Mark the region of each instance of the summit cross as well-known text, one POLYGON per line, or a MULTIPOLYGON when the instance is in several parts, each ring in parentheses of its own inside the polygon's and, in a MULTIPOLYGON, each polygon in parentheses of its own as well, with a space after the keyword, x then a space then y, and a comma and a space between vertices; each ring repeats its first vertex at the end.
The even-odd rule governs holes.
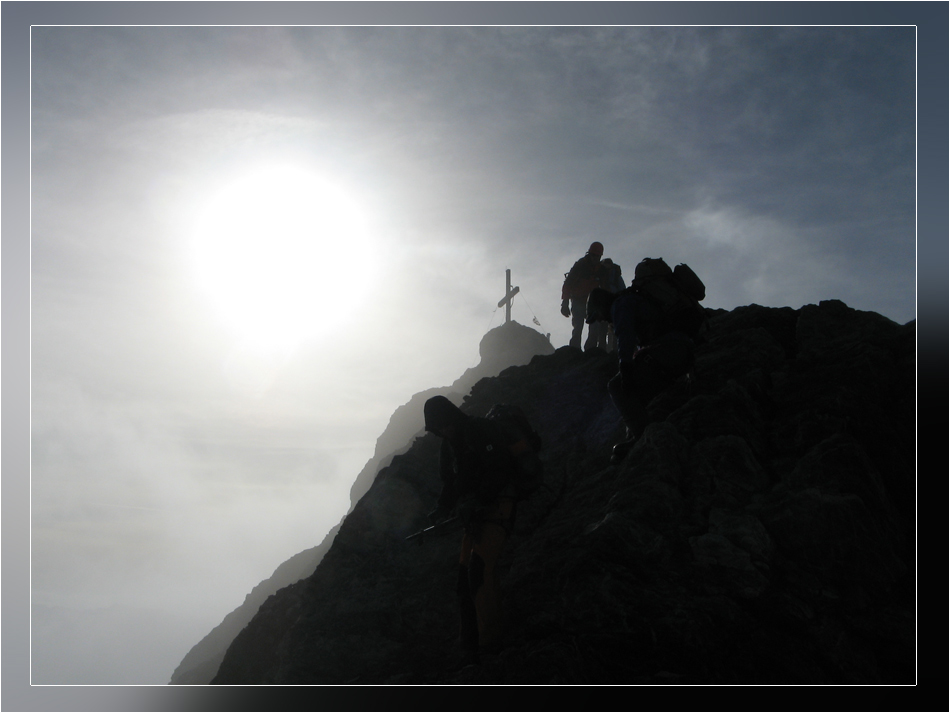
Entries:
POLYGON ((498 309, 505 305, 506 309, 506 323, 510 322, 511 318, 511 306, 514 296, 519 292, 520 287, 516 286, 512 289, 511 284, 511 270, 506 268, 506 294, 504 298, 498 302, 498 309))

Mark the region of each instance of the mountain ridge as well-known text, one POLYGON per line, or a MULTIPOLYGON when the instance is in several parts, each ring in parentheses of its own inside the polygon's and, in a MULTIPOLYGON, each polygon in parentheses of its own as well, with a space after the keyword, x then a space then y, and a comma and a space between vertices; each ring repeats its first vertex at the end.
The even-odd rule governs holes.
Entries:
POLYGON ((409 547, 403 537, 422 526, 438 494, 438 438, 426 434, 381 470, 343 524, 314 574, 271 595, 228 648, 213 684, 687 683, 914 683, 916 659, 915 558, 915 322, 902 325, 831 299, 797 309, 754 306, 709 311, 709 328, 692 373, 650 403, 651 424, 625 461, 611 466, 608 448, 623 432, 605 388, 617 365, 613 356, 564 348, 476 383, 461 405, 465 412, 481 416, 497 401, 519 404, 544 438, 547 480, 543 493, 523 503, 501 562, 508 630, 505 648, 476 666, 460 669, 448 664, 457 652, 454 571, 459 537, 450 536, 409 547))
MULTIPOLYGON (((431 388, 412 396, 407 403, 397 407, 382 434, 378 437, 374 453, 355 479, 350 491, 350 512, 370 487, 378 472, 389 464, 393 458, 409 448, 414 437, 423 433, 422 403, 437 394, 446 396, 458 405, 473 385, 483 378, 495 375, 507 367, 527 363, 534 355, 554 352, 548 337, 513 320, 488 331, 479 342, 479 363, 467 370, 449 386, 431 388)), ((331 528, 320 544, 296 554, 278 566, 272 575, 255 586, 240 605, 232 611, 188 652, 171 675, 170 683, 178 685, 208 684, 217 671, 227 648, 236 635, 244 628, 266 599, 280 589, 309 576, 319 564, 340 529, 342 521, 331 528)))

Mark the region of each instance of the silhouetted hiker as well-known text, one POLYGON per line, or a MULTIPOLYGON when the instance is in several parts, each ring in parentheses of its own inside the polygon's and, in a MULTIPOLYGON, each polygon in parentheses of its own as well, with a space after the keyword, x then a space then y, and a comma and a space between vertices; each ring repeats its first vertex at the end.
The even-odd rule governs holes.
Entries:
MULTIPOLYGON (((602 262, 606 269, 607 276, 604 287, 608 291, 616 294, 626 289, 626 285, 622 273, 621 267, 609 258, 605 258, 602 262)), ((606 345, 606 351, 609 353, 616 351, 616 337, 613 325, 607 323, 606 345)))
POLYGON ((535 487, 540 483, 541 466, 537 456, 540 440, 518 408, 496 405, 486 418, 469 417, 443 396, 434 396, 424 404, 425 429, 443 438, 440 455, 440 475, 443 485, 436 509, 428 515, 433 525, 457 511, 465 529, 461 547, 457 585, 460 613, 460 644, 464 654, 463 663, 478 663, 479 648, 492 650, 500 646, 502 630, 501 594, 497 571, 497 560, 514 523, 516 503, 523 490, 535 487))
POLYGON ((688 372, 694 361, 694 342, 705 319, 705 312, 698 301, 705 297, 705 286, 687 265, 678 265, 673 272, 662 259, 646 258, 638 264, 631 287, 617 294, 601 289, 594 289, 590 294, 587 307, 587 321, 602 319, 612 323, 617 337, 619 372, 608 384, 609 393, 626 426, 626 439, 614 446, 611 461, 618 462, 624 458, 648 423, 647 406, 651 400, 680 376, 688 372))
MULTIPOLYGON (((566 317, 571 317, 573 330, 569 346, 580 348, 586 313, 586 301, 592 289, 605 287, 607 274, 601 260, 604 250, 602 243, 594 241, 590 246, 586 255, 575 263, 565 277, 562 289, 561 313, 566 317)), ((585 351, 595 348, 606 349, 606 324, 589 322, 588 337, 584 345, 585 351)))

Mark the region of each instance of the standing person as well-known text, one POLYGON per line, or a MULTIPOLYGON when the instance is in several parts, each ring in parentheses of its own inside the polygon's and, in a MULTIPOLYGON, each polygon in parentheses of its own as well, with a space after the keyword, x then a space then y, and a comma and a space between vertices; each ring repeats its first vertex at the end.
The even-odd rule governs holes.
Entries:
MULTIPOLYGON (((575 263, 565 277, 562 289, 561 314, 572 319, 572 334, 569 346, 580 348, 586 313, 586 301, 592 289, 604 287, 607 275, 601 260, 604 252, 603 244, 595 241, 590 246, 586 255, 575 263)), ((589 323, 588 338, 584 345, 585 352, 595 348, 606 349, 606 325, 601 323, 589 323)))
POLYGON ((521 420, 515 428, 508 420, 491 420, 492 412, 485 418, 469 417, 442 395, 428 399, 424 406, 425 429, 443 438, 440 455, 440 475, 443 485, 436 509, 428 515, 433 524, 445 519, 453 510, 457 511, 465 529, 460 554, 457 587, 460 610, 460 644, 464 654, 463 663, 478 663, 480 652, 500 647, 502 631, 501 593, 497 570, 498 557, 514 523, 516 501, 529 478, 541 478, 541 466, 536 454, 541 442, 519 409, 508 406, 521 420))
POLYGON ((623 459, 643 432, 648 422, 647 407, 651 400, 689 370, 694 362, 695 341, 705 319, 705 312, 698 301, 705 297, 705 286, 686 265, 678 265, 675 274, 662 259, 645 258, 638 266, 631 287, 618 294, 595 288, 590 294, 587 307, 588 321, 605 320, 612 324, 616 332, 619 372, 608 384, 610 396, 626 427, 626 438, 614 446, 611 461, 615 463, 623 459))
MULTIPOLYGON (((604 288, 611 293, 616 294, 623 291, 626 287, 621 268, 618 264, 614 263, 609 257, 602 261, 607 271, 607 276, 604 288)), ((606 336, 607 352, 612 353, 616 351, 616 335, 612 324, 607 323, 607 332, 606 336)))

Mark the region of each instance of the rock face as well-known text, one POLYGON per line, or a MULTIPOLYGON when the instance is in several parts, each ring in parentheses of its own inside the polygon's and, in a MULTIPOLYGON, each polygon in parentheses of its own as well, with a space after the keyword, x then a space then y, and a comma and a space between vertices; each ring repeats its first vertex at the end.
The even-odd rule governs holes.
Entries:
POLYGON ((221 623, 189 650, 171 676, 170 684, 183 685, 208 684, 216 674, 227 649, 235 637, 248 623, 265 600, 280 589, 312 574, 330 546, 339 529, 338 525, 331 529, 320 545, 299 553, 282 563, 271 576, 252 589, 242 604, 227 615, 221 623))
POLYGON ((388 465, 394 456, 405 452, 416 436, 423 434, 424 423, 422 409, 425 401, 436 395, 444 395, 458 406, 475 383, 485 377, 494 376, 507 367, 527 364, 534 356, 551 354, 555 351, 548 338, 533 329, 512 321, 491 330, 484 335, 479 345, 480 360, 477 366, 468 369, 451 386, 432 388, 414 395, 409 402, 397 408, 383 433, 377 441, 376 452, 357 477, 349 493, 353 507, 369 489, 379 470, 388 465))
MULTIPOLYGON (((528 327, 512 321, 490 330, 481 340, 479 348, 480 360, 478 365, 469 369, 450 386, 434 388, 413 396, 408 403, 397 408, 387 427, 378 439, 374 455, 357 477, 351 489, 351 509, 369 489, 379 470, 389 464, 394 456, 407 450, 415 437, 423 433, 422 406, 427 399, 437 394, 445 395, 458 404, 475 383, 485 377, 495 375, 508 366, 526 364, 536 355, 553 353, 554 349, 547 337, 528 327)), ((248 623, 265 600, 280 589, 310 575, 320 562, 332 543, 339 529, 338 525, 333 527, 320 545, 297 554, 280 565, 272 576, 255 587, 240 606, 227 615, 225 619, 188 652, 171 677, 170 684, 208 684, 215 675, 228 647, 236 636, 248 623)))
POLYGON ((507 623, 505 647, 476 666, 457 669, 457 608, 454 589, 460 532, 407 545, 403 537, 423 527, 438 495, 438 438, 422 436, 380 472, 348 517, 314 574, 271 595, 229 648, 212 683, 229 684, 620 684, 651 683, 738 684, 913 683, 915 678, 915 322, 902 326, 832 300, 798 309, 751 306, 713 313, 691 379, 684 378, 650 404, 651 425, 623 463, 609 464, 610 447, 622 431, 605 386, 617 368, 612 357, 565 348, 477 382, 461 408, 481 416, 496 402, 520 404, 545 441, 546 487, 519 505, 517 523, 500 561, 507 623))

